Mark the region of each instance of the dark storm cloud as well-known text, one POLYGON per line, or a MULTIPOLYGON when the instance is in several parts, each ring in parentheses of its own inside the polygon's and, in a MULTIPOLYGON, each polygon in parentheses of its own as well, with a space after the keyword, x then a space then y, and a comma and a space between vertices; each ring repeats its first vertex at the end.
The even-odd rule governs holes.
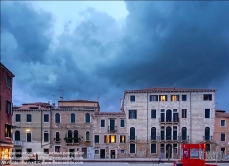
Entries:
POLYGON ((46 52, 49 48, 51 40, 51 32, 50 30, 52 23, 51 15, 49 13, 41 12, 35 12, 30 6, 19 3, 9 3, 11 2, 2 4, 1 9, 1 31, 7 31, 13 35, 17 43, 18 47, 17 54, 17 58, 25 62, 30 62, 35 63, 39 62, 43 63, 45 62, 46 52))
POLYGON ((100 104, 103 111, 117 111, 120 107, 120 100, 123 96, 123 91, 127 89, 163 86, 217 88, 221 94, 217 98, 219 105, 229 109, 229 103, 225 103, 226 94, 229 90, 226 83, 229 79, 229 24, 228 20, 229 12, 229 2, 147 2, 127 1, 126 5, 129 13, 125 21, 125 25, 121 30, 115 19, 105 13, 99 12, 91 8, 81 14, 84 19, 80 24, 75 27, 72 33, 68 28, 70 21, 65 26, 65 31, 57 38, 58 44, 54 44, 52 33, 53 17, 48 13, 41 11, 37 12, 24 3, 3 3, 1 9, 1 34, 3 47, 1 51, 3 63, 16 75, 15 82, 15 103, 23 102, 34 101, 41 99, 46 101, 59 98, 60 94, 59 87, 63 87, 65 99, 85 99, 96 100, 100 93, 100 104))
POLYGON ((126 1, 126 5, 130 13, 126 20, 126 36, 121 42, 122 50, 116 60, 105 67, 101 65, 100 74, 108 77, 118 85, 126 88, 131 86, 140 88, 143 86, 147 87, 160 86, 204 87, 209 86, 213 82, 228 76, 229 72, 229 45, 228 41, 229 23, 227 16, 229 16, 229 2, 138 2, 126 1), (225 37, 227 33, 227 38, 225 37))

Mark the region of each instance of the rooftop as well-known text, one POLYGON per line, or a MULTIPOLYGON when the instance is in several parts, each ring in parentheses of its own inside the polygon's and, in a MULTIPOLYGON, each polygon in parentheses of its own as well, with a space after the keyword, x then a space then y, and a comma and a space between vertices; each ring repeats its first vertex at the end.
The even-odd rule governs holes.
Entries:
POLYGON ((156 88, 148 88, 144 89, 132 90, 126 90, 125 93, 138 93, 153 92, 214 92, 217 90, 215 89, 209 89, 193 88, 175 88, 177 87, 172 88, 158 87, 156 88))
POLYGON ((229 112, 216 112, 215 115, 216 118, 229 118, 229 112))
POLYGON ((5 66, 0 62, 0 67, 4 69, 13 77, 15 77, 15 75, 5 66))

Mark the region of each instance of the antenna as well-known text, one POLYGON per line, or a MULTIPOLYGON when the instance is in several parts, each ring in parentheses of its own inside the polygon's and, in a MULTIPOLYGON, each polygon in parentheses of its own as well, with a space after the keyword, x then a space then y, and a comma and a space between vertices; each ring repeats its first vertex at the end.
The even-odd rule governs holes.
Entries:
POLYGON ((99 103, 100 94, 100 92, 97 100, 98 100, 99 103))
POLYGON ((60 99, 63 100, 63 93, 64 89, 63 91, 62 86, 59 86, 59 89, 61 93, 60 99))

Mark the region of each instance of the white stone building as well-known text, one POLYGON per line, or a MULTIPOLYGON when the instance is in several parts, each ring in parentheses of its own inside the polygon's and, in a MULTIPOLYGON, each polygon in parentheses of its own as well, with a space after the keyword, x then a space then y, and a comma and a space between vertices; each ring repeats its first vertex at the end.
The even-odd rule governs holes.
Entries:
POLYGON ((122 109, 126 114, 126 127, 128 135, 127 142, 129 145, 129 151, 130 157, 157 157, 160 153, 164 154, 165 158, 179 158, 179 146, 183 143, 196 143, 205 142, 208 150, 214 141, 212 139, 214 130, 215 108, 215 89, 198 89, 176 88, 150 88, 152 89, 130 90, 124 91, 124 96, 122 109))

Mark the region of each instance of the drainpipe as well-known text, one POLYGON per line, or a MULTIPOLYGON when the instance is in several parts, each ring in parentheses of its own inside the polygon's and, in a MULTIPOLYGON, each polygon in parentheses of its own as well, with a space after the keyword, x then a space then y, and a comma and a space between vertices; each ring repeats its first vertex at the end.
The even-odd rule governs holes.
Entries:
POLYGON ((50 108, 50 148, 52 148, 53 141, 52 136, 52 108, 50 108))
POLYGON ((192 143, 192 115, 191 112, 192 114, 191 108, 192 110, 191 99, 191 91, 190 94, 190 138, 189 142, 192 143))
POLYGON ((43 139, 42 141, 42 135, 43 123, 42 124, 43 118, 43 112, 40 108, 41 114, 41 149, 42 147, 42 143, 43 139))
POLYGON ((146 154, 146 158, 148 154, 148 91, 147 93, 147 147, 146 150, 147 148, 146 154))

